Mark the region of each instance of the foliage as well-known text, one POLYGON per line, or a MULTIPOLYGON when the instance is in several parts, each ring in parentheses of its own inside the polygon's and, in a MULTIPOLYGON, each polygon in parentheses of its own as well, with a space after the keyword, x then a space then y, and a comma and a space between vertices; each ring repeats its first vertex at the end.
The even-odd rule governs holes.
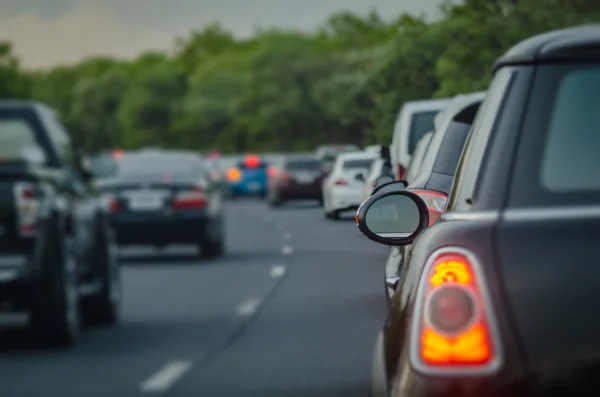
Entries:
POLYGON ((466 0, 461 4, 448 4, 443 7, 443 19, 433 22, 407 15, 386 22, 374 12, 364 17, 345 12, 332 15, 322 26, 311 33, 272 29, 258 31, 252 38, 238 39, 217 23, 176 40, 170 53, 148 52, 130 61, 94 57, 76 65, 36 73, 22 71, 9 43, 0 43, 0 98, 32 98, 49 103, 59 111, 78 145, 90 150, 117 147, 131 148, 143 145, 229 151, 279 151, 310 150, 320 143, 349 142, 358 144, 389 143, 398 109, 407 100, 448 96, 485 89, 489 81, 492 62, 511 46, 525 37, 548 30, 598 20, 599 13, 594 0, 466 0))

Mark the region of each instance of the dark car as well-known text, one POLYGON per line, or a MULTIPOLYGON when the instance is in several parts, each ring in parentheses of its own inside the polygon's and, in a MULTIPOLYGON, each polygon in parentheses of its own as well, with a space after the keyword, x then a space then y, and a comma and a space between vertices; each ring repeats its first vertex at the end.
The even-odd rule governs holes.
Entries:
POLYGON ((276 206, 281 204, 285 201, 292 200, 313 200, 322 202, 322 190, 323 174, 321 170, 321 163, 317 158, 305 156, 289 156, 285 158, 281 167, 274 170, 272 177, 269 180, 268 200, 271 205, 276 206))
POLYGON ((23 101, 0 101, 0 268, 2 272, 0 283, 0 299, 3 309, 28 313, 33 337, 38 343, 67 345, 75 343, 79 334, 80 314, 87 323, 115 324, 119 319, 121 295, 120 272, 114 241, 114 234, 109 223, 108 213, 92 183, 94 176, 104 176, 115 171, 115 165, 104 169, 105 175, 93 175, 84 157, 73 147, 70 139, 54 110, 42 104, 23 101))
POLYGON ((600 297, 600 267, 595 263, 600 253, 600 180, 598 173, 600 163, 600 26, 593 25, 555 31, 530 38, 514 46, 495 64, 492 81, 472 127, 449 195, 448 210, 428 229, 428 211, 424 201, 412 192, 395 191, 371 198, 362 206, 358 225, 372 239, 388 245, 407 245, 415 239, 384 327, 376 345, 374 357, 373 388, 374 396, 476 396, 502 397, 565 396, 600 396, 600 323, 596 316, 595 304, 600 297))
MULTIPOLYGON (((445 209, 449 193, 457 166, 473 121, 485 96, 485 92, 479 92, 454 97, 445 110, 440 113, 436 123, 436 127, 423 159, 412 183, 408 184, 405 189, 418 195, 426 204, 429 211, 429 225, 433 224, 445 209)), ((386 297, 390 297, 402 271, 403 261, 410 249, 410 245, 405 247, 399 247, 399 255, 390 255, 386 267, 386 297)))
POLYGON ((120 245, 152 245, 158 247, 179 243, 199 245, 202 256, 212 258, 224 253, 224 239, 223 196, 218 186, 211 184, 207 177, 202 158, 195 154, 170 152, 158 152, 125 155, 119 162, 119 174, 113 178, 102 181, 98 188, 103 192, 112 212, 111 218, 117 233, 117 238, 120 245))

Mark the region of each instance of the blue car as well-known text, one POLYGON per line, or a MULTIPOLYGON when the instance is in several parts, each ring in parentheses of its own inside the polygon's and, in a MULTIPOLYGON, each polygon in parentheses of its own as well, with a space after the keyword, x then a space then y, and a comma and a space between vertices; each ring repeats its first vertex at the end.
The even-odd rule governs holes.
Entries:
POLYGON ((267 193, 268 174, 269 170, 269 164, 261 159, 259 156, 252 155, 248 155, 234 167, 228 170, 227 174, 227 178, 229 185, 230 196, 258 196, 265 197, 267 193))

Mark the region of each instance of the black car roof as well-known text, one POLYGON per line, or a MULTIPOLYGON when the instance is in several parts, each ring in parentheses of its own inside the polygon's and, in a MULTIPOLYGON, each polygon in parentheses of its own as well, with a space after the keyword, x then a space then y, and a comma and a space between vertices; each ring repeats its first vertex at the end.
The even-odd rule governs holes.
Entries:
POLYGON ((496 71, 499 67, 511 65, 528 64, 573 59, 600 58, 600 24, 590 24, 557 30, 537 35, 522 41, 515 45, 496 61, 493 70, 496 71))

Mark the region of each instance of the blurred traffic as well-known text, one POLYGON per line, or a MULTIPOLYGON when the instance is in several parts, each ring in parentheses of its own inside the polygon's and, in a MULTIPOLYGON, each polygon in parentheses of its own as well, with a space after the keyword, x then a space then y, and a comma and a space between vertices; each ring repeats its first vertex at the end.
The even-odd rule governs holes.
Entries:
MULTIPOLYGON (((600 358, 595 303, 600 293, 600 272, 596 270, 599 190, 600 24, 525 32, 482 61, 492 80, 475 80, 476 69, 464 68, 468 85, 426 84, 429 65, 415 54, 430 50, 418 42, 392 64, 392 71, 412 69, 384 96, 381 82, 354 72, 330 83, 345 86, 358 79, 366 86, 347 91, 343 102, 353 117, 320 101, 334 94, 305 76, 325 74, 325 64, 315 55, 337 50, 326 30, 316 35, 325 41, 296 60, 311 60, 294 69, 285 61, 292 53, 278 47, 282 57, 249 56, 258 44, 241 40, 236 47, 261 74, 218 74, 240 60, 240 53, 183 77, 192 62, 202 64, 219 46, 209 45, 191 62, 175 61, 177 77, 161 75, 155 98, 141 96, 119 110, 114 97, 101 97, 91 109, 111 108, 114 124, 92 127, 74 106, 67 115, 56 100, 0 99, 0 395, 9 397, 82 396, 186 396, 555 397, 600 396, 600 358), (294 97, 280 98, 278 84, 263 86, 262 74, 275 64, 280 77, 294 74, 294 97), (233 89, 239 82, 255 96, 245 97, 233 89), (162 100, 173 100, 166 112, 162 100), (135 108, 140 118, 128 118, 135 108)), ((495 4, 448 5, 447 21, 460 16, 495 4)), ((452 63, 440 52, 434 73, 454 73, 452 63)), ((516 4, 509 2, 493 16, 520 15, 516 4)), ((439 26, 413 20, 402 19, 402 26, 423 29, 439 26)), ((214 26, 210 37, 229 43, 214 26)), ((386 24, 372 15, 369 26, 386 24)), ((165 66, 150 55, 146 62, 165 66)))

